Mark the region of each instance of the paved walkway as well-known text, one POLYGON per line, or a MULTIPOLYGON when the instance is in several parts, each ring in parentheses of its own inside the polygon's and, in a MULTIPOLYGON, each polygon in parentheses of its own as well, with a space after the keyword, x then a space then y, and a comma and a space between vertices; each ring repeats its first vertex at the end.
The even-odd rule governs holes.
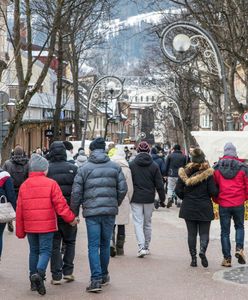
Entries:
MULTIPOLYGON (((193 268, 189 267, 190 259, 188 252, 186 238, 186 231, 183 220, 177 219, 178 210, 175 206, 170 209, 160 209, 154 212, 153 219, 153 238, 151 248, 151 255, 142 259, 136 258, 136 243, 132 223, 127 228, 127 241, 125 245, 125 256, 113 258, 110 263, 111 285, 106 287, 101 294, 86 294, 85 289, 89 279, 85 225, 83 220, 79 226, 76 254, 75 269, 76 282, 66 283, 60 286, 52 286, 50 272, 47 272, 47 294, 44 299, 50 300, 93 299, 113 300, 132 299, 138 300, 163 299, 176 300, 213 299, 220 300, 225 299, 232 300, 247 299, 248 289, 248 284, 235 284, 221 281, 224 272, 228 271, 220 266, 222 258, 219 237, 219 222, 214 220, 211 232, 211 240, 208 252, 209 268, 205 269, 200 266, 193 268)), ((4 237, 4 250, 0 267, 0 300, 25 299, 40 299, 39 295, 29 290, 28 271, 28 248, 27 240, 19 240, 13 235, 6 231, 4 237)), ((233 264, 234 268, 239 266, 235 259, 233 264)))

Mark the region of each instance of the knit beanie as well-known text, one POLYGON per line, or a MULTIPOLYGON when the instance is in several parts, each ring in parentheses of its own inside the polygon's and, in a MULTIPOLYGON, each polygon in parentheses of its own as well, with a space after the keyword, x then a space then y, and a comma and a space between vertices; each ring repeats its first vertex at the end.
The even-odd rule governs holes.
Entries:
POLYGON ((229 142, 225 144, 224 149, 224 156, 228 156, 237 157, 236 147, 230 142, 229 142))
POLYGON ((45 158, 38 154, 32 154, 29 163, 29 168, 30 172, 43 172, 47 170, 48 170, 48 166, 49 166, 48 162, 45 158))
POLYGON ((192 151, 191 155, 191 159, 193 163, 204 163, 205 161, 205 155, 201 149, 200 148, 196 148, 192 151))
POLYGON ((16 146, 14 149, 13 154, 16 156, 23 156, 24 154, 23 148, 20 146, 16 146))
POLYGON ((145 141, 143 141, 139 143, 137 151, 139 152, 143 152, 150 153, 150 148, 147 142, 145 141))
POLYGON ((92 151, 96 150, 97 149, 101 149, 105 150, 106 146, 105 140, 101 137, 97 138, 90 143, 89 149, 92 151))
POLYGON ((70 150, 68 151, 73 150, 73 146, 71 142, 67 141, 63 141, 64 147, 65 145, 66 150, 70 150))

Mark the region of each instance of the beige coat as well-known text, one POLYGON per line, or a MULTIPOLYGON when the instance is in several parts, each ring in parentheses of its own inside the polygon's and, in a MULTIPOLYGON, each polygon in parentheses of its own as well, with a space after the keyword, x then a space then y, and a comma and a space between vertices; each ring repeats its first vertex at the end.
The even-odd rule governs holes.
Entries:
POLYGON ((120 165, 121 167, 127 183, 128 189, 128 191, 120 207, 119 208, 119 212, 117 216, 116 217, 116 225, 125 225, 129 223, 130 207, 130 202, 132 198, 133 192, 133 185, 131 172, 127 161, 123 157, 119 156, 114 156, 110 159, 120 165))

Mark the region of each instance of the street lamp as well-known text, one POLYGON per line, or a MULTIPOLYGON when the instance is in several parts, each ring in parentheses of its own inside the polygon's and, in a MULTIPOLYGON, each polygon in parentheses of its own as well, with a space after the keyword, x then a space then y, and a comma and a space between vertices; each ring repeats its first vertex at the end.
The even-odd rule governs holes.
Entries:
POLYGON ((170 24, 164 28, 160 36, 161 38, 161 48, 164 55, 171 61, 177 63, 185 63, 190 61, 194 59, 197 55, 197 51, 201 51, 203 54, 211 71, 217 70, 217 73, 223 85, 224 97, 224 106, 226 129, 227 131, 233 130, 233 120, 231 112, 231 104, 230 100, 228 96, 227 87, 226 75, 224 63, 223 58, 217 44, 209 32, 197 25, 193 23, 185 21, 179 21, 170 24), (189 36, 181 33, 174 36, 172 43, 173 49, 168 48, 168 38, 170 40, 173 34, 173 29, 178 33, 178 29, 182 30, 187 30, 191 35, 189 36), (185 56, 180 55, 180 59, 177 57, 176 53, 181 54, 185 54, 185 56), (193 36, 192 33, 196 33, 193 36))
POLYGON ((85 119, 83 135, 81 145, 84 149, 85 144, 87 128, 88 121, 89 115, 89 111, 92 101, 95 102, 101 97, 101 99, 105 99, 106 101, 105 111, 106 115, 105 136, 105 140, 106 138, 106 133, 107 135, 106 128, 108 124, 107 111, 107 109, 108 99, 112 100, 114 99, 118 99, 123 92, 123 87, 124 79, 123 81, 119 78, 115 76, 104 76, 95 82, 90 91, 87 103, 85 119))
MULTIPOLYGON (((166 101, 164 97, 163 99, 165 100, 160 101, 159 100, 157 104, 158 104, 164 111, 169 109, 170 108, 174 107, 172 106, 174 105, 177 111, 178 115, 179 118, 181 123, 182 129, 183 138, 184 148, 184 149, 186 156, 188 152, 187 149, 187 144, 185 134, 185 130, 184 123, 182 118, 181 111, 177 103, 177 102, 172 99, 166 101)), ((175 121, 173 115, 170 113, 172 117, 174 126, 175 128, 175 121)))

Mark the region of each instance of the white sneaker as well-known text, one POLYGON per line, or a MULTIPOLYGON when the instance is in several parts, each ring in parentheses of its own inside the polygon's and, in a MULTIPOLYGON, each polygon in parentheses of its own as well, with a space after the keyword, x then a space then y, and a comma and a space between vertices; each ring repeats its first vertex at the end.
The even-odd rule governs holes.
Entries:
POLYGON ((72 275, 64 275, 63 279, 68 282, 74 281, 75 279, 74 275, 70 274, 72 275))
POLYGON ((56 280, 52 279, 51 282, 52 285, 61 285, 61 280, 56 280))
POLYGON ((150 255, 150 250, 149 249, 145 249, 146 253, 146 255, 150 255))
POLYGON ((146 250, 142 248, 142 249, 139 250, 137 254, 137 257, 142 258, 146 255, 146 250))

